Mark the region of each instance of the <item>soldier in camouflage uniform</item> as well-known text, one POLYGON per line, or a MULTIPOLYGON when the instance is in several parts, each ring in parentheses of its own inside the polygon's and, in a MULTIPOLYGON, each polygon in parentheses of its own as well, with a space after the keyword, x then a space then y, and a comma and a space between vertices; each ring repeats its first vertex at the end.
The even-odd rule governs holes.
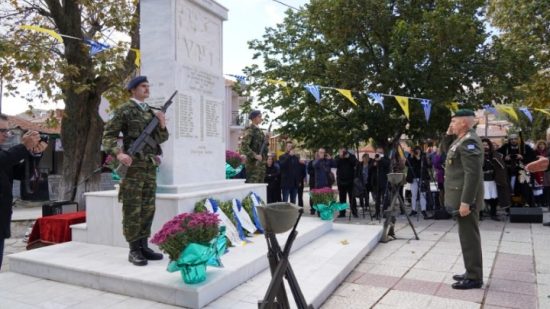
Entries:
POLYGON ((161 253, 156 253, 148 247, 147 240, 151 233, 151 227, 155 211, 156 175, 158 164, 155 157, 161 154, 160 144, 167 140, 169 135, 165 125, 165 117, 163 112, 153 112, 144 101, 149 97, 149 85, 146 76, 138 76, 128 83, 127 89, 131 92, 132 97, 130 101, 118 107, 114 112, 112 119, 106 124, 103 139, 103 147, 106 152, 115 156, 120 163, 129 167, 126 174, 120 185, 119 200, 123 205, 123 233, 130 246, 129 261, 137 266, 147 265, 147 260, 159 260, 163 257, 161 253), (130 156, 125 153, 153 118, 158 117, 159 125, 152 135, 153 139, 157 142, 156 148, 147 144, 140 153, 130 156), (121 131, 123 135, 123 147, 117 146, 117 139, 121 131))
POLYGON ((241 142, 240 153, 246 156, 245 168, 246 172, 246 183, 263 183, 264 181, 266 167, 265 167, 267 156, 269 143, 266 139, 268 138, 259 127, 259 125, 262 121, 262 116, 260 110, 254 110, 249 115, 249 119, 251 120, 251 124, 245 128, 243 138, 241 142), (261 148, 265 141, 263 152, 261 148))

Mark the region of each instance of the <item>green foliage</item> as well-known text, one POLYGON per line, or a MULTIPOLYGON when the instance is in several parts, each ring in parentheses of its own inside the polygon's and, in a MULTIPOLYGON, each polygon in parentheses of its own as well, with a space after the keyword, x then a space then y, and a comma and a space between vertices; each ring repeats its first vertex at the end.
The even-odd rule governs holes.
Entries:
POLYGON ((263 61, 263 68, 253 64, 243 71, 254 79, 247 89, 257 94, 259 104, 271 111, 284 110, 279 119, 282 126, 278 131, 301 141, 307 148, 350 146, 372 139, 376 145, 386 146, 400 131, 415 140, 436 136, 447 129, 450 113, 445 105, 453 100, 474 108, 481 104, 476 98, 475 83, 480 82, 485 72, 482 67, 487 35, 483 23, 484 0, 443 1, 343 0, 313 0, 301 12, 287 11, 285 21, 274 28, 267 28, 263 38, 249 42, 249 46, 256 51, 254 57, 263 61), (410 101, 410 122, 406 118, 394 98, 386 98, 384 111, 379 105, 370 104, 365 91, 432 99, 432 118, 426 123, 419 101, 410 101), (302 87, 305 83, 353 90, 358 107, 333 90, 323 90, 320 104, 302 87), (266 79, 284 80, 295 87, 283 88, 265 83, 266 79))
POLYGON ((199 200, 201 201, 196 202, 194 208, 194 212, 198 213, 207 212, 207 210, 205 206, 205 203, 207 199, 206 198, 204 199, 199 200))

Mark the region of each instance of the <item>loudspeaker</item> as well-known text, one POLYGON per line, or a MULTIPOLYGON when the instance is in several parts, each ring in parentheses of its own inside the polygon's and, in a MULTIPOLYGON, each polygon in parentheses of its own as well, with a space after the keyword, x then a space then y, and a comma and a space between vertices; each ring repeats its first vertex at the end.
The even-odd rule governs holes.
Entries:
POLYGON ((66 213, 77 212, 79 209, 78 204, 77 202, 67 201, 52 201, 54 202, 49 202, 42 205, 42 216, 44 217, 48 216, 61 214, 66 213))
POLYGON ((543 223, 543 212, 541 207, 535 207, 531 208, 527 207, 510 207, 510 222, 515 223, 543 223))

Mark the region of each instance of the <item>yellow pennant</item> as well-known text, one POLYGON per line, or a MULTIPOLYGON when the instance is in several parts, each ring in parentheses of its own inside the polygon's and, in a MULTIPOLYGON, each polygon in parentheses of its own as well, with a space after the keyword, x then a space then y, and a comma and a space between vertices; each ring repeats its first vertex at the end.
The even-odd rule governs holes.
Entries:
POLYGON ((409 99, 408 97, 398 96, 394 96, 404 112, 407 118, 408 120, 409 118, 409 99))
POLYGON ((139 49, 131 48, 131 50, 135 52, 136 57, 134 63, 138 69, 140 67, 141 59, 141 54, 139 49))
POLYGON ((455 102, 450 102, 447 106, 452 113, 455 113, 459 108, 459 103, 455 102))
POLYGON ((534 110, 547 114, 549 116, 550 116, 550 112, 544 109, 534 108, 534 110))
POLYGON ((58 42, 63 43, 63 39, 59 34, 54 31, 50 29, 43 28, 38 26, 28 25, 23 25, 19 27, 26 30, 32 30, 48 34, 49 35, 56 39, 58 42))
POLYGON ((349 101, 355 105, 357 105, 357 104, 354 99, 352 95, 351 90, 343 89, 336 89, 336 90, 349 100, 349 101))
POLYGON ((287 82, 286 82, 282 80, 266 79, 266 83, 267 82, 271 84, 280 85, 284 87, 287 87, 287 82))
POLYGON ((512 106, 502 105, 495 105, 496 109, 507 114, 511 117, 516 121, 519 121, 518 116, 516 112, 512 106))

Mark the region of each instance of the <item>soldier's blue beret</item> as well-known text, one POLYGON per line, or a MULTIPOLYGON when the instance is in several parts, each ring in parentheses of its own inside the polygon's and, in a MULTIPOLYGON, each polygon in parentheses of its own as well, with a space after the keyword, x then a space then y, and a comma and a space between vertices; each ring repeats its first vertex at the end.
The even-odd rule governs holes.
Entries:
POLYGON ((134 78, 128 83, 128 84, 126 88, 127 90, 131 90, 135 88, 140 84, 144 82, 148 82, 147 77, 145 76, 138 76, 134 78))
POLYGON ((469 109, 460 109, 456 111, 452 117, 460 117, 475 116, 475 112, 469 109))
POLYGON ((260 115, 261 115, 261 111, 257 110, 253 110, 251 113, 250 111, 249 118, 251 120, 255 118, 260 115))

